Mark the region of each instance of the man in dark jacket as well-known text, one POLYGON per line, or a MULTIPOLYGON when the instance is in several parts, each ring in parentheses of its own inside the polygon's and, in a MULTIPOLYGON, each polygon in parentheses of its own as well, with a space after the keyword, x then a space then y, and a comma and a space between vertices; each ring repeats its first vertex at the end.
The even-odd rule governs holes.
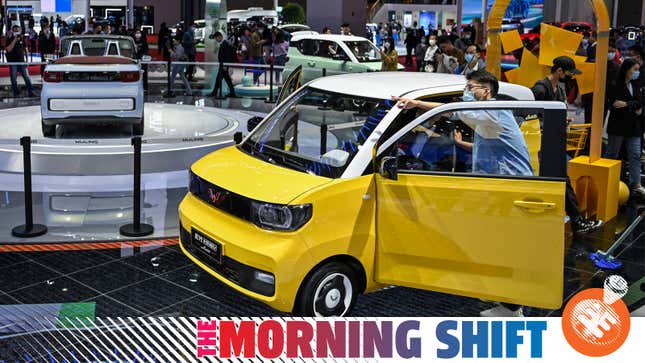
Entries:
MULTIPOLYGON (((45 27, 40 33, 38 38, 39 48, 41 56, 41 60, 44 62, 48 60, 48 59, 52 59, 55 54, 56 50, 56 39, 49 27, 45 27)), ((45 65, 41 65, 41 75, 44 73, 45 65)))
MULTIPOLYGON (((554 59, 550 74, 544 79, 537 82, 532 88, 533 93, 536 100, 549 101, 557 101, 566 102, 566 94, 564 87, 561 83, 571 79, 574 74, 582 74, 576 67, 574 60, 566 56, 562 56, 554 59)), ((599 228, 604 224, 602 220, 592 221, 582 216, 579 210, 575 192, 572 187, 569 179, 567 177, 565 201, 565 209, 567 214, 571 219, 573 232, 577 234, 589 233, 599 228)))
POLYGON ((55 36, 48 27, 47 27, 40 31, 39 38, 39 47, 41 55, 44 60, 48 56, 54 56, 56 49, 56 40, 55 36))
MULTIPOLYGON (((20 26, 15 24, 12 28, 12 32, 9 33, 6 40, 6 55, 8 63, 25 63, 25 50, 26 46, 24 37, 20 26)), ((20 72, 27 87, 29 95, 29 97, 35 97, 35 91, 30 80, 27 66, 24 64, 19 65, 10 65, 10 76, 13 94, 14 98, 19 95, 19 91, 17 83, 17 73, 20 72)))
POLYGON ((225 66, 224 63, 236 63, 236 49, 225 40, 221 32, 216 32, 214 35, 215 40, 219 43, 218 60, 219 64, 219 68, 214 89, 211 95, 215 97, 221 97, 222 78, 227 83, 229 90, 229 97, 236 97, 235 90, 232 80, 229 73, 229 67, 225 66))
MULTIPOLYGON (((191 24, 182 34, 182 45, 189 62, 195 62, 196 58, 195 32, 196 24, 191 24)), ((187 68, 187 76, 189 81, 194 81, 195 65, 190 63, 187 68)))
POLYGON ((407 29, 405 42, 406 48, 406 65, 412 65, 412 56, 415 49, 420 40, 420 36, 418 32, 417 24, 418 23, 414 22, 413 27, 407 29))

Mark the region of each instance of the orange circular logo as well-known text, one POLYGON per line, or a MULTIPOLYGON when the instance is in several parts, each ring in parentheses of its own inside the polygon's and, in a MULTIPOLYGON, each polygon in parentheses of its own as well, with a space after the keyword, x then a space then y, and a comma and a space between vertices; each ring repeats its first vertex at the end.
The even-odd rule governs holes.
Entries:
POLYGON ((627 290, 626 282, 620 278, 619 287, 608 288, 608 283, 612 284, 616 280, 608 281, 614 276, 610 276, 605 282, 605 289, 595 288, 585 290, 577 294, 567 303, 562 316, 562 326, 564 335, 569 344, 576 350, 585 355, 595 357, 605 356, 615 352, 626 341, 630 328, 630 315, 627 307, 621 298, 627 290))

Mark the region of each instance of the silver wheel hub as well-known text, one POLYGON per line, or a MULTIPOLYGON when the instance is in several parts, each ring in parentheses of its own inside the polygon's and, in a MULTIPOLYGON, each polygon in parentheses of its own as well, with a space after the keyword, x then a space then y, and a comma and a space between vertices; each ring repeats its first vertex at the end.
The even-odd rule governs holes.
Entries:
POLYGON ((320 306, 316 306, 315 301, 313 306, 315 316, 319 317, 334 316, 343 316, 346 314, 354 295, 353 287, 349 277, 341 273, 332 273, 324 278, 319 284, 315 292, 315 300, 320 301, 320 306), (341 286, 332 286, 328 289, 324 288, 330 284, 338 284, 341 286), (330 315, 329 312, 325 312, 324 310, 335 310, 339 309, 330 315))
POLYGON ((337 307, 340 302, 341 292, 337 289, 331 289, 327 294, 325 298, 325 303, 327 307, 331 309, 337 307))

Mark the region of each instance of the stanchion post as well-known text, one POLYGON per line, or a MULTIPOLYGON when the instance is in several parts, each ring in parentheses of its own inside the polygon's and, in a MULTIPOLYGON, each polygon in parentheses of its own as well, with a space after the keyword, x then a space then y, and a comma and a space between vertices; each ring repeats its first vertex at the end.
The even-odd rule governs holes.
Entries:
POLYGON ((152 225, 141 223, 141 146, 142 142, 140 137, 132 137, 132 144, 134 148, 134 153, 133 157, 134 161, 134 167, 133 174, 134 172, 133 203, 133 223, 124 225, 120 228, 120 234, 129 237, 141 237, 149 235, 153 233, 154 229, 152 225))
POLYGON ((21 238, 31 238, 43 235, 47 232, 47 227, 43 225, 33 223, 33 213, 31 169, 31 160, 30 156, 31 150, 31 139, 28 135, 20 139, 20 143, 23 148, 23 166, 25 205, 25 224, 16 227, 12 229, 12 235, 21 238))
POLYGON ((269 88, 269 97, 267 101, 266 99, 266 103, 274 103, 273 95, 274 75, 274 64, 272 61, 270 64, 270 72, 269 81, 270 79, 269 88))
POLYGON ((149 80, 148 75, 148 64, 144 63, 142 67, 143 69, 143 87, 145 91, 147 91, 149 90, 149 86, 148 81, 149 80))

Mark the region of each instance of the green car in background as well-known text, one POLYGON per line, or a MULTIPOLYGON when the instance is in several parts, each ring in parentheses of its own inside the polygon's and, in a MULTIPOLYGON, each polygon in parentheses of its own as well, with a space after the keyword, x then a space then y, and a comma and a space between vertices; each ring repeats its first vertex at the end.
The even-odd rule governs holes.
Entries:
MULTIPOLYGON (((284 80, 298 66, 302 65, 302 84, 323 76, 323 69, 327 76, 349 73, 376 72, 381 70, 381 50, 368 40, 362 37, 331 34, 296 34, 291 38, 288 54, 288 61, 285 66, 284 80)), ((398 68, 401 72, 405 68, 399 64, 398 68)))

